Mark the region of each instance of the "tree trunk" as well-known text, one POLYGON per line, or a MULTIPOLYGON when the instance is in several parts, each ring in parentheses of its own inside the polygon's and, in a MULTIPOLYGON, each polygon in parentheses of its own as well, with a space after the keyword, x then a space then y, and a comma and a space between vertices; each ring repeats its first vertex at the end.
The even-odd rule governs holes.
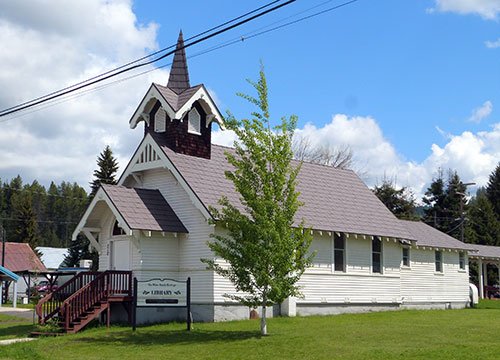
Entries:
POLYGON ((267 334, 267 324, 266 319, 267 301, 267 297, 265 294, 263 297, 262 307, 261 322, 261 335, 266 336, 267 334))

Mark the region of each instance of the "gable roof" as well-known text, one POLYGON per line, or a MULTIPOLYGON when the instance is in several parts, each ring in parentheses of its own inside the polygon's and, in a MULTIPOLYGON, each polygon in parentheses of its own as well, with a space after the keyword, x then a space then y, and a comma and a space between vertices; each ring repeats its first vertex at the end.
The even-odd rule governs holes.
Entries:
POLYGON ((203 85, 199 84, 189 88, 187 88, 181 91, 177 92, 168 87, 163 86, 159 84, 153 83, 153 84, 176 113, 199 89, 203 87, 203 85))
POLYGON ((131 230, 140 230, 169 232, 188 233, 188 231, 165 199, 158 190, 131 188, 115 185, 107 185, 103 184, 102 188, 125 221, 131 230))
MULTIPOLYGON (((298 179, 297 189, 301 194, 299 198, 305 205, 301 207, 296 215, 296 224, 304 219, 307 226, 317 230, 334 231, 359 234, 401 238, 413 240, 412 236, 397 219, 378 199, 353 171, 337 169, 332 167, 308 163, 303 163, 298 179)), ((225 150, 233 153, 234 149, 212 144, 211 158, 207 159, 176 153, 162 143, 162 137, 154 136, 155 140, 189 186, 207 209, 211 206, 219 207, 218 200, 225 195, 233 205, 243 209, 233 185, 225 176, 225 170, 232 170, 224 155, 225 150)))
POLYGON ((473 250, 472 245, 464 243, 436 229, 435 228, 420 221, 399 220, 408 230, 417 241, 416 245, 423 247, 441 248, 461 250, 473 250))
POLYGON ((41 254, 40 259, 47 269, 58 269, 65 259, 69 252, 68 248, 41 247, 40 247, 36 247, 36 251, 37 251, 41 254))
POLYGON ((469 256, 477 258, 481 258, 490 259, 500 260, 500 247, 498 246, 481 245, 477 244, 466 244, 476 251, 470 253, 469 256))
MULTIPOLYGON (((29 244, 23 243, 5 242, 5 261, 4 266, 13 272, 32 271, 47 271, 46 267, 45 267, 41 261, 32 249, 29 244)), ((0 246, 0 259, 2 255, 2 246, 0 246)))

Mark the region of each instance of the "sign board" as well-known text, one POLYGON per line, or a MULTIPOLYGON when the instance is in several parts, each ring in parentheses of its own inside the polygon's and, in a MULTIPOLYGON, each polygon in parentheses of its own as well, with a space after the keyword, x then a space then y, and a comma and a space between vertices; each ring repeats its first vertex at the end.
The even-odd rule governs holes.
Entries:
POLYGON ((137 281, 137 306, 141 307, 152 306, 156 307, 167 306, 176 306, 183 307, 187 306, 187 286, 186 281, 178 281, 171 279, 152 279, 145 281, 137 281))
POLYGON ((167 278, 163 279, 151 279, 143 281, 139 281, 134 277, 134 288, 132 320, 132 327, 134 331, 136 330, 137 316, 137 307, 186 307, 186 314, 187 330, 190 331, 192 319, 191 310, 191 279, 188 277, 186 281, 179 281, 167 278))

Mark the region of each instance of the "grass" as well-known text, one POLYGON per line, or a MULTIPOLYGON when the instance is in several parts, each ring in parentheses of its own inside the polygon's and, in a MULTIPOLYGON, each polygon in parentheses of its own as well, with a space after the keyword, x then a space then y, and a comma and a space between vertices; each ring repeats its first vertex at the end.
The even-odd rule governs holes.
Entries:
MULTIPOLYGON (((424 311, 401 311, 317 317, 278 318, 270 320, 268 325, 270 336, 260 337, 258 320, 240 321, 221 323, 194 324, 195 329, 190 333, 185 331, 185 324, 167 324, 139 327, 134 334, 129 327, 114 326, 109 329, 99 327, 86 330, 78 334, 54 338, 44 338, 28 343, 21 343, 0 347, 0 359, 147 359, 302 359, 498 359, 500 351, 500 320, 500 310, 496 308, 424 311)), ((5 327, 3 321, 4 317, 0 317, 0 336, 5 327)), ((494 303, 482 302, 481 306, 496 307, 494 303)))

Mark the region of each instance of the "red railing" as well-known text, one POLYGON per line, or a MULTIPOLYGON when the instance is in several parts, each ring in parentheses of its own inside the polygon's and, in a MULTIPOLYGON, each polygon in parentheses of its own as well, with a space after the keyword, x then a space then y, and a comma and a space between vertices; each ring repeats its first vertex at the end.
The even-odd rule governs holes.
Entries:
POLYGON ((113 297, 132 297, 132 276, 130 271, 113 271, 109 270, 102 273, 89 283, 64 300, 61 306, 61 313, 63 317, 66 331, 70 328, 71 323, 84 316, 92 313, 95 306, 100 306, 113 297))
POLYGON ((40 324, 45 324, 47 320, 48 320, 59 314, 61 306, 66 299, 95 279, 101 272, 80 272, 57 289, 41 298, 35 308, 36 313, 40 324))

